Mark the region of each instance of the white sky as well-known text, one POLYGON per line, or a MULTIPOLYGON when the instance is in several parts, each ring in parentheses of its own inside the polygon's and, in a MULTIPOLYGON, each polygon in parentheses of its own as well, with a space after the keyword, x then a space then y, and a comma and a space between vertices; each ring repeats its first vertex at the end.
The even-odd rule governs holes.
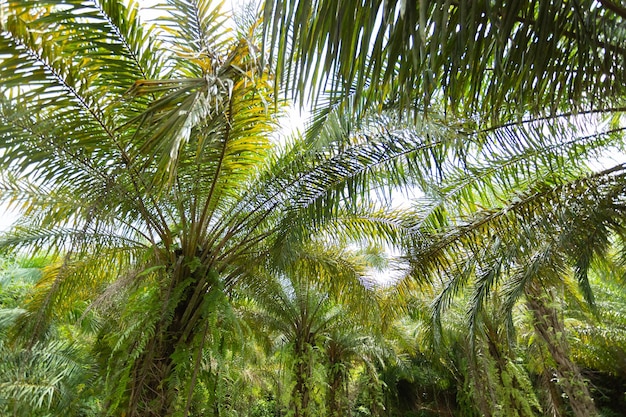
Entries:
POLYGON ((1 208, 0 209, 0 232, 5 231, 16 221, 18 217, 16 213, 14 211, 10 210, 9 210, 5 207, 1 208))

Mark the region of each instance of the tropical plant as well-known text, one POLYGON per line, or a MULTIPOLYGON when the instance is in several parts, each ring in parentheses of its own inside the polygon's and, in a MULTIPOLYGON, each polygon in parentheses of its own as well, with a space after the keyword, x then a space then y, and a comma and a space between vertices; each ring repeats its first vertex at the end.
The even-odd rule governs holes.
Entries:
POLYGON ((591 310, 578 308, 575 302, 570 302, 565 305, 565 326, 570 339, 571 355, 574 361, 585 371, 585 375, 590 381, 590 386, 596 403, 601 412, 611 416, 610 412, 618 413, 624 408, 626 400, 622 395, 626 370, 626 326, 624 310, 625 304, 623 287, 619 277, 623 267, 615 260, 611 262, 594 263, 590 276, 594 294, 596 308, 591 310))
POLYGON ((112 320, 102 326, 98 347, 106 373, 107 410, 111 414, 134 416, 189 414, 209 334, 210 317, 222 309, 217 301, 227 299, 241 282, 266 279, 258 270, 280 264, 294 243, 306 242, 318 232, 340 239, 367 240, 369 234, 396 236, 402 233, 399 220, 373 207, 365 190, 386 183, 386 172, 415 148, 416 136, 371 143, 372 137, 384 137, 378 130, 361 136, 351 126, 336 126, 334 118, 325 118, 324 133, 316 143, 301 140, 278 147, 270 134, 276 122, 274 87, 258 43, 256 23, 235 32, 225 30, 225 18, 211 1, 166 0, 159 26, 142 24, 138 16, 138 4, 113 0, 3 1, 0 46, 3 62, 0 72, 1 199, 22 213, 19 223, 1 239, 2 250, 44 252, 62 260, 44 273, 27 308, 30 318, 21 322, 34 347, 49 322, 80 300, 106 313, 112 320))
MULTIPOLYGON (((592 173, 582 162, 623 145, 624 9, 610 0, 592 1, 443 2, 267 0, 262 31, 254 19, 239 19, 244 25, 229 32, 224 15, 210 1, 165 0, 158 25, 142 25, 136 3, 113 0, 9 0, 0 3, 0 199, 20 211, 23 218, 0 242, 2 250, 44 252, 60 260, 45 270, 14 327, 22 328, 31 353, 42 347, 51 324, 81 303, 108 314, 96 342, 106 383, 106 409, 111 415, 186 415, 205 411, 197 399, 209 392, 214 406, 230 388, 218 384, 218 375, 227 375, 229 351, 220 325, 232 330, 229 302, 242 283, 258 289, 297 288, 299 271, 289 265, 310 265, 301 248, 314 241, 385 243, 404 249, 412 278, 402 281, 397 294, 414 292, 416 282, 444 279, 434 303, 434 323, 462 289, 472 282, 469 330, 479 336, 488 300, 501 293, 503 318, 524 302, 535 315, 536 329, 554 360, 570 356, 555 312, 545 298, 566 277, 576 278, 588 303, 594 302, 587 272, 594 261, 623 243, 625 165, 592 173), (279 145, 273 139, 283 85, 291 92, 322 98, 304 137, 279 145), (392 214, 380 205, 391 200, 393 188, 408 185, 425 193, 416 210, 392 214), (261 37, 278 52, 268 58, 261 37)), ((383 379, 369 366, 361 378, 374 388, 359 412, 382 413, 383 379)), ((330 280, 330 287, 355 289, 346 293, 356 298, 364 289, 352 281, 330 280)), ((572 369, 573 392, 584 387, 572 369)), ((306 389, 296 394, 301 407, 306 389)), ((323 297, 309 302, 325 306, 323 297)), ((304 347, 319 343, 305 338, 304 347)))
POLYGON ((326 414, 330 417, 336 417, 349 415, 354 406, 354 396, 351 392, 351 388, 354 384, 353 377, 355 370, 361 368, 368 372, 382 364, 382 342, 379 337, 375 337, 372 330, 348 319, 344 319, 341 326, 335 326, 325 335, 323 343, 324 361, 326 369, 326 375, 328 388, 326 394, 326 414))
POLYGON ((443 125, 458 123, 457 142, 444 147, 434 139, 441 129, 422 142, 432 150, 432 161, 415 183, 424 194, 413 227, 413 241, 407 244, 407 260, 413 265, 412 277, 420 282, 440 275, 446 280, 441 294, 435 301, 435 322, 457 293, 473 282, 469 322, 474 335, 481 325, 480 316, 495 288, 503 287, 503 313, 509 314, 523 295, 536 320, 536 329, 559 368, 557 375, 576 415, 596 414, 584 381, 571 361, 560 322, 543 295, 569 275, 576 278, 587 301, 594 302, 587 275, 592 260, 605 254, 613 235, 622 236, 624 164, 592 172, 584 162, 623 145, 623 85, 615 75, 625 71, 621 63, 605 61, 610 56, 624 57, 624 9, 609 1, 560 2, 526 1, 492 5, 487 2, 369 2, 369 8, 359 8, 352 2, 299 2, 269 1, 265 17, 290 28, 283 31, 266 31, 267 40, 286 53, 286 60, 280 59, 276 70, 297 87, 305 81, 312 81, 314 94, 329 85, 323 81, 330 76, 334 97, 330 105, 352 117, 362 117, 364 107, 385 117, 407 118, 411 113, 417 126, 405 128, 418 133, 423 127, 422 119, 440 120, 443 125), (331 15, 352 22, 348 25, 337 25, 324 17, 331 15), (290 63, 294 57, 302 60, 298 67, 290 63))
POLYGON ((368 354, 361 347, 372 345, 370 337, 353 330, 358 329, 356 317, 373 319, 377 310, 376 293, 368 289, 365 281, 368 268, 368 259, 373 253, 354 254, 344 248, 327 247, 318 243, 302 246, 297 249, 293 247, 290 255, 274 268, 275 277, 269 277, 263 281, 262 287, 253 286, 251 296, 255 302, 248 307, 249 321, 255 326, 278 340, 285 354, 285 362, 290 364, 290 371, 293 382, 289 407, 296 416, 320 415, 325 412, 320 400, 316 406, 314 386, 327 385, 325 414, 340 415, 348 409, 345 401, 340 399, 349 381, 349 370, 353 360, 367 361, 368 354), (316 368, 326 369, 326 376, 319 381, 316 377, 316 368))
POLYGON ((3 342, 0 347, 3 360, 0 366, 0 412, 5 415, 10 415, 18 417, 60 415, 64 414, 94 416, 101 412, 101 404, 97 396, 97 385, 93 385, 98 371, 87 351, 76 344, 60 339, 42 343, 37 343, 28 349, 21 346, 10 346, 3 342))
POLYGON ((21 416, 45 416, 65 414, 94 416, 101 411, 101 405, 96 395, 99 384, 96 379, 97 375, 97 367, 89 351, 89 335, 71 325, 67 317, 55 321, 46 332, 47 338, 27 347, 20 335, 12 331, 13 325, 27 312, 21 307, 32 292, 44 266, 50 262, 45 259, 22 259, 18 261, 5 259, 0 272, 0 353, 3 359, 0 365, 0 413, 4 415, 21 416))

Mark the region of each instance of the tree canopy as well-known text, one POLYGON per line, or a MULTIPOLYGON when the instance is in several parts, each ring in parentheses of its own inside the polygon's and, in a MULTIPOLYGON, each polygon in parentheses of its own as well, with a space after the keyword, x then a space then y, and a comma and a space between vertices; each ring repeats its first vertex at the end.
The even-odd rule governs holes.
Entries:
MULTIPOLYGON (((597 332, 616 342, 615 349, 598 339, 597 357, 620 358, 626 350, 620 331, 609 335, 601 314, 623 276, 625 165, 623 161, 626 9, 610 0, 544 1, 327 1, 271 0, 246 8, 233 24, 223 6, 211 0, 165 0, 154 6, 160 16, 149 23, 134 0, 8 0, 0 3, 0 202, 20 213, 19 221, 1 236, 0 248, 7 262, 41 258, 34 281, 1 281, 0 348, 9 359, 0 369, 0 410, 28 416, 69 407, 76 413, 130 416, 292 414, 403 415, 443 411, 465 415, 601 415, 602 396, 588 382, 592 370, 626 380, 622 366, 608 369, 577 341, 597 332), (279 138, 283 114, 289 105, 309 106, 312 115, 303 132, 279 138), (371 282, 372 269, 386 265, 401 277, 385 288, 371 282), (91 385, 102 392, 85 389, 78 397, 67 387, 91 385), (284 338, 290 348, 278 349, 267 337, 284 338), (413 197, 404 205, 393 204, 399 193, 413 197), (254 331, 256 317, 266 333, 254 331), (28 381, 17 371, 28 368, 28 381)), ((609 326, 624 327, 620 316, 609 316, 609 326)))

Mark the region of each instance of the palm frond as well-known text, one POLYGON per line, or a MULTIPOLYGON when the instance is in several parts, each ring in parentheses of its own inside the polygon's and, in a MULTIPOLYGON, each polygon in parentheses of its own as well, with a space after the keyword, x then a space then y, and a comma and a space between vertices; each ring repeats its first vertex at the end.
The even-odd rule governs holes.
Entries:
POLYGON ((80 391, 90 384, 95 375, 95 367, 81 353, 77 347, 60 341, 47 344, 37 344, 28 350, 13 351, 3 347, 3 361, 1 367, 0 392, 1 404, 7 404, 11 412, 18 412, 22 415, 41 413, 66 412, 75 408, 81 393, 80 391))
POLYGON ((435 318, 440 317, 441 313, 468 282, 476 282, 470 316, 472 324, 494 285, 503 285, 504 311, 510 311, 531 282, 557 280, 569 274, 568 270, 576 271, 581 290, 589 302, 593 302, 585 275, 592 259, 604 256, 611 234, 621 232, 622 227, 619 221, 621 209, 620 196, 623 192, 622 165, 600 173, 561 184, 536 188, 533 193, 518 196, 502 209, 478 212, 468 219, 449 218, 443 225, 437 225, 431 240, 425 229, 421 239, 416 239, 415 251, 410 258, 417 279, 443 273, 448 278, 434 304, 435 318))
POLYGON ((229 32, 223 28, 228 24, 224 11, 223 2, 214 2, 207 0, 167 0, 163 3, 156 6, 157 10, 161 9, 166 13, 158 19, 158 23, 165 31, 163 38, 167 43, 171 44, 182 60, 178 63, 185 68, 187 77, 199 76, 216 71, 224 62, 218 62, 224 58, 223 50, 229 46, 231 40, 229 32))
POLYGON ((360 87, 356 91, 371 98, 376 91, 362 88, 367 84, 388 86, 382 100, 396 101, 406 108, 417 102, 425 107, 441 98, 453 112, 481 113, 500 118, 505 114, 548 113, 564 107, 603 106, 608 97, 620 97, 622 93, 618 84, 625 68, 619 63, 626 52, 622 49, 624 17, 613 8, 594 1, 547 3, 531 1, 515 1, 494 5, 487 2, 463 1, 452 3, 447 1, 423 2, 387 1, 297 1, 271 0, 265 4, 265 40, 273 49, 279 79, 289 87, 314 98, 327 87, 320 79, 335 78, 330 90, 347 91, 352 84, 360 87))

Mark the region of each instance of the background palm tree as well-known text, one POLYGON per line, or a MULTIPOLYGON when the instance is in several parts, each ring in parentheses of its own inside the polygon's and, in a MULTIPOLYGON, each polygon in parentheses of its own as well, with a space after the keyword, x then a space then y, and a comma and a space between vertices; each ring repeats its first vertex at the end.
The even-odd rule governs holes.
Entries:
POLYGON ((326 403, 326 415, 333 417, 350 415, 350 411, 354 406, 354 391, 358 391, 353 387, 355 383, 352 376, 356 369, 362 368, 363 373, 382 365, 383 348, 381 336, 376 334, 376 330, 372 330, 372 323, 366 326, 360 325, 358 321, 344 318, 341 322, 341 326, 336 326, 330 329, 325 336, 323 343, 327 382, 326 403))
POLYGON ((376 293, 367 288, 366 276, 372 254, 355 254, 340 247, 326 247, 317 243, 303 246, 296 250, 292 247, 292 254, 274 267, 274 277, 268 277, 259 285, 251 286, 251 299, 255 300, 249 311, 251 323, 282 341, 287 352, 286 362, 290 364, 293 381, 289 407, 298 417, 321 414, 324 406, 315 404, 315 387, 329 383, 331 392, 327 394, 327 413, 334 415, 340 412, 341 404, 337 396, 344 392, 344 387, 349 381, 348 370, 353 357, 361 353, 364 360, 367 356, 365 352, 357 352, 359 347, 366 344, 358 342, 371 339, 360 332, 350 331, 361 318, 364 323, 374 322, 378 307, 376 293), (315 368, 326 366, 327 374, 322 383, 315 378, 315 368))

